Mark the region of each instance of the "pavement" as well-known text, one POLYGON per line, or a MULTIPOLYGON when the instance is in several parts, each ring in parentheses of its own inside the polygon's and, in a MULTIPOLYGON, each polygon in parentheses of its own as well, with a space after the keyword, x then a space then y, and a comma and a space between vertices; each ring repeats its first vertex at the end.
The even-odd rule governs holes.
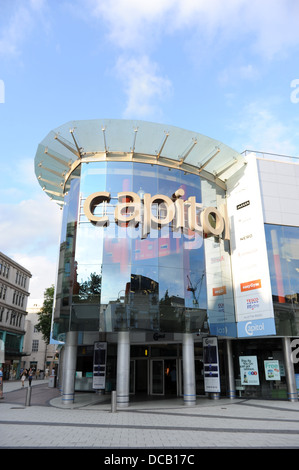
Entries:
POLYGON ((132 398, 129 407, 112 412, 110 395, 100 395, 96 393, 77 393, 73 404, 67 406, 62 404, 59 390, 48 386, 48 380, 33 380, 32 386, 30 406, 26 406, 27 383, 23 390, 20 381, 12 382, 4 382, 4 399, 0 401, 0 449, 102 449, 101 457, 104 464, 127 464, 133 467, 145 464, 168 464, 167 459, 177 459, 174 464, 194 464, 199 457, 199 453, 205 449, 299 449, 299 402, 294 403, 282 400, 230 399, 211 400, 205 397, 198 398, 195 406, 184 406, 182 398, 167 397, 160 399, 149 397, 132 398), (120 461, 124 455, 130 460, 120 461))

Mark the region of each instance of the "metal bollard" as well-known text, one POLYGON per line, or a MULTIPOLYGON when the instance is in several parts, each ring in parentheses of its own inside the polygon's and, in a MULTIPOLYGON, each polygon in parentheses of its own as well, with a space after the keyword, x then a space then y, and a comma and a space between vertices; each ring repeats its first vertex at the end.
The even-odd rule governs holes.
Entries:
POLYGON ((114 413, 117 411, 116 395, 116 391, 112 391, 111 394, 111 412, 114 413))
POLYGON ((25 406, 30 406, 31 400, 31 396, 32 388, 30 385, 27 389, 26 395, 26 399, 25 406))

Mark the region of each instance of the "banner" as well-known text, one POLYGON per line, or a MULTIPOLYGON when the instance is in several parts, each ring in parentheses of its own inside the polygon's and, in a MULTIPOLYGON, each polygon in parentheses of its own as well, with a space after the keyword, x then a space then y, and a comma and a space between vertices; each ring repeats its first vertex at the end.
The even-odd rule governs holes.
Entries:
POLYGON ((238 337, 245 337, 271 335, 276 335, 272 298, 266 242, 259 181, 255 155, 250 155, 244 170, 240 171, 230 179, 227 193, 228 197, 227 204, 231 225, 231 255, 237 329, 238 337))
POLYGON ((204 337, 203 340, 204 377, 204 384, 205 392, 210 392, 214 393, 220 392, 220 376, 219 365, 218 346, 218 342, 216 337, 204 337))
POLYGON ((105 389, 106 375, 106 371, 107 349, 107 342, 94 342, 94 348, 93 371, 93 389, 105 389))
MULTIPOLYGON (((207 309, 210 334, 216 336, 233 337, 237 337, 234 305, 231 263, 230 259, 229 242, 221 237, 217 239, 213 237, 208 238, 204 237, 204 247, 206 270, 207 302, 207 309)), ((208 181, 201 180, 203 205, 208 206, 216 206, 226 214, 226 201, 224 191, 220 195, 221 191, 216 192, 214 186, 208 181)))

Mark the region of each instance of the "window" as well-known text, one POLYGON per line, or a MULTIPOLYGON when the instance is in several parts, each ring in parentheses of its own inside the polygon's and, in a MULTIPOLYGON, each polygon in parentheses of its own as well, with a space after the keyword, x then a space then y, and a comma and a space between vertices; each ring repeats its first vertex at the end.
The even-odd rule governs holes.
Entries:
POLYGON ((23 307, 24 303, 25 294, 21 294, 20 292, 16 291, 14 291, 12 303, 19 306, 23 307))
POLYGON ((10 266, 6 263, 1 260, 0 261, 0 274, 4 277, 8 278, 10 266))
POLYGON ((17 270, 16 275, 15 283, 25 288, 27 278, 26 275, 18 271, 17 270))
POLYGON ((7 288, 8 287, 2 284, 0 284, 0 299, 5 299, 7 288))
POLYGON ((37 352, 38 350, 39 344, 39 340, 33 340, 32 343, 32 352, 37 352))
POLYGON ((278 335, 287 335, 294 336, 299 334, 299 227, 283 226, 266 224, 265 228, 271 284, 275 316, 276 330, 278 335))

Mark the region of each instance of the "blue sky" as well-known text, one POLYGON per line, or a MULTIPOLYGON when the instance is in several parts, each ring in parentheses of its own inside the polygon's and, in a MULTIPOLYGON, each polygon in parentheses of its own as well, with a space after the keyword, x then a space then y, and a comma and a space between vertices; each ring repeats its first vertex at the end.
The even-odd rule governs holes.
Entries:
POLYGON ((110 118, 139 119, 164 123, 199 132, 221 141, 238 151, 249 149, 299 156, 299 0, 145 0, 0 0, 0 250, 28 268, 33 274, 30 290, 33 298, 42 298, 44 290, 55 281, 61 211, 41 190, 35 178, 33 163, 38 143, 53 129, 70 120, 77 119, 110 118))

